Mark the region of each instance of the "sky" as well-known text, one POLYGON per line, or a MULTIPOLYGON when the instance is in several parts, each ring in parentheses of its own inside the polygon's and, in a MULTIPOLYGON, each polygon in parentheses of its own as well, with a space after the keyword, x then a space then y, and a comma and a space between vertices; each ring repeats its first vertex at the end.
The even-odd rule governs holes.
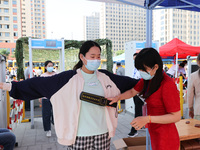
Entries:
POLYGON ((100 9, 101 3, 92 1, 84 0, 46 0, 46 20, 47 38, 50 39, 60 39, 63 37, 67 40, 83 40, 83 20, 84 16, 91 16, 93 11, 94 12, 100 12, 100 9))

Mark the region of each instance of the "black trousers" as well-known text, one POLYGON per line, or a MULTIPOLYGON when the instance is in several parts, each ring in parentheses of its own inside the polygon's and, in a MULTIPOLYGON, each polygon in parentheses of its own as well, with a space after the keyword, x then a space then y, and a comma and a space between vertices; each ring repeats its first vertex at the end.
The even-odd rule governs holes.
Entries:
POLYGON ((26 100, 25 103, 25 110, 31 111, 30 110, 30 100, 26 100))
MULTIPOLYGON (((138 96, 134 96, 136 97, 133 97, 133 99, 135 106, 135 118, 139 116, 140 116, 144 115, 142 113, 142 107, 144 104, 144 103, 138 96)), ((134 127, 131 128, 131 133, 136 133, 137 131, 137 129, 136 131, 134 127)))
POLYGON ((54 124, 53 118, 53 114, 52 107, 51 103, 49 99, 42 99, 42 115, 43 123, 44 131, 47 131, 51 130, 51 123, 54 124))

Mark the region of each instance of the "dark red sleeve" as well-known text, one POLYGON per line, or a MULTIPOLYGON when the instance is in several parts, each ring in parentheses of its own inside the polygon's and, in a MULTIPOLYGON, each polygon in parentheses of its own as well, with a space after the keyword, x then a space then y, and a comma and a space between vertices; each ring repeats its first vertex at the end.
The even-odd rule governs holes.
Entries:
POLYGON ((168 79, 167 83, 166 81, 162 88, 162 96, 163 102, 165 106, 165 108, 168 113, 175 112, 179 111, 180 109, 180 102, 179 91, 178 91, 176 86, 174 82, 170 80, 170 82, 168 79))
POLYGON ((144 80, 142 79, 140 79, 138 83, 134 86, 134 89, 139 92, 141 92, 143 88, 144 84, 144 80))

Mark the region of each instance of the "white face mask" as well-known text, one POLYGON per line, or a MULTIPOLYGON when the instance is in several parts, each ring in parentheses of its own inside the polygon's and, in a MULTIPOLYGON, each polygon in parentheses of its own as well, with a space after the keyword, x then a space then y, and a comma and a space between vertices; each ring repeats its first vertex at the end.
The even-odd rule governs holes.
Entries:
POLYGON ((139 72, 141 76, 144 80, 151 80, 154 76, 153 74, 151 77, 150 73, 152 70, 151 71, 147 73, 148 72, 140 71, 139 72))
POLYGON ((92 71, 96 71, 99 67, 101 63, 101 60, 96 60, 98 59, 92 60, 88 60, 84 57, 87 62, 87 65, 85 65, 88 70, 92 71))

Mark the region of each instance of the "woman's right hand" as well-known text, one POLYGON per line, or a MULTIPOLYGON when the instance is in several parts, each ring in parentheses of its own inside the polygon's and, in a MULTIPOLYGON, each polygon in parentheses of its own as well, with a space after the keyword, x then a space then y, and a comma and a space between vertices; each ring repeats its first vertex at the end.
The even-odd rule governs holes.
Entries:
POLYGON ((3 89, 3 82, 0 82, 0 89, 3 89))
POLYGON ((195 109, 191 108, 189 110, 189 116, 192 118, 194 118, 194 110, 195 109))

